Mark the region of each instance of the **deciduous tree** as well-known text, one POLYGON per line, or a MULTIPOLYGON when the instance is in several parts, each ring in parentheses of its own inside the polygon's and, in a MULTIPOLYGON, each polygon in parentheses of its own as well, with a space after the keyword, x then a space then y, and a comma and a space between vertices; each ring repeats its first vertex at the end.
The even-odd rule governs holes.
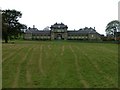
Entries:
POLYGON ((115 33, 119 31, 120 31, 120 21, 116 20, 112 20, 114 21, 109 22, 106 27, 106 31, 105 29, 107 35, 111 35, 115 36, 115 33))
POLYGON ((3 38, 5 41, 5 43, 8 43, 8 38, 12 37, 10 36, 14 36, 14 37, 18 35, 20 32, 21 34, 21 29, 26 27, 24 26, 26 25, 19 23, 19 18, 21 18, 22 14, 20 11, 12 10, 8 10, 10 9, 6 10, 2 10, 2 34, 3 38))

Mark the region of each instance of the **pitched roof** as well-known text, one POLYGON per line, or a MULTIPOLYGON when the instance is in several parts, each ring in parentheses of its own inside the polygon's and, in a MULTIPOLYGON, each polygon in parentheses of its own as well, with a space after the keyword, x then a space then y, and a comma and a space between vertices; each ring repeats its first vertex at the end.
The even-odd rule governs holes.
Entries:
POLYGON ((41 30, 40 32, 39 30, 39 34, 44 35, 50 35, 50 31, 45 31, 41 30))
POLYGON ((29 33, 38 34, 44 34, 47 35, 45 34, 50 35, 50 31, 47 31, 39 30, 35 28, 29 28, 31 29, 27 29, 25 33, 29 33))
POLYGON ((100 33, 96 32, 97 31, 91 28, 83 28, 85 29, 80 29, 76 31, 75 30, 73 31, 68 31, 68 34, 78 35, 81 34, 98 34, 100 33))

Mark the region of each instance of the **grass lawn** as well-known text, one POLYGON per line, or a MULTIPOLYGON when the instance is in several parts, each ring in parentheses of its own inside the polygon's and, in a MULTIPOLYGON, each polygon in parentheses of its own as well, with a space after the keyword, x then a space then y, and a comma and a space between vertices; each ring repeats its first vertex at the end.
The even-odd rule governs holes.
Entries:
POLYGON ((3 44, 2 47, 2 71, 3 77, 2 75, 3 81, 3 88, 113 88, 118 87, 118 45, 116 44, 93 43, 69 42, 71 41, 69 41, 16 41, 15 43, 11 44, 3 44))

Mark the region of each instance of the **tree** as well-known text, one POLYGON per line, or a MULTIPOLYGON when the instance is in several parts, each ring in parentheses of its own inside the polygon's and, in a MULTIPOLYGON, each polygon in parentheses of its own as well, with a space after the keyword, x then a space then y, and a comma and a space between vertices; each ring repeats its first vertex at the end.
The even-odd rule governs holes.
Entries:
POLYGON ((8 43, 8 38, 11 38, 11 36, 15 36, 14 37, 18 35, 21 31, 21 29, 25 26, 17 21, 19 21, 19 18, 21 18, 22 14, 20 11, 12 10, 8 10, 10 9, 6 10, 2 10, 2 32, 3 38, 5 41, 5 43, 8 43))
POLYGON ((120 21, 116 20, 112 20, 114 21, 109 22, 106 27, 106 31, 105 29, 107 36, 108 36, 116 38, 116 33, 120 31, 120 21))

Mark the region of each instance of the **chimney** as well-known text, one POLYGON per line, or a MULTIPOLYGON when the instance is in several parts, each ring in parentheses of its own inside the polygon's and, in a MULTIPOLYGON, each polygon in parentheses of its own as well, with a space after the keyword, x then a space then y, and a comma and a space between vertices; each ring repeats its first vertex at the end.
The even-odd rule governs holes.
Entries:
POLYGON ((35 28, 35 25, 33 25, 33 28, 35 28))
POLYGON ((95 26, 94 29, 95 31, 95 26))
POLYGON ((32 28, 29 27, 28 29, 30 30, 32 28))

